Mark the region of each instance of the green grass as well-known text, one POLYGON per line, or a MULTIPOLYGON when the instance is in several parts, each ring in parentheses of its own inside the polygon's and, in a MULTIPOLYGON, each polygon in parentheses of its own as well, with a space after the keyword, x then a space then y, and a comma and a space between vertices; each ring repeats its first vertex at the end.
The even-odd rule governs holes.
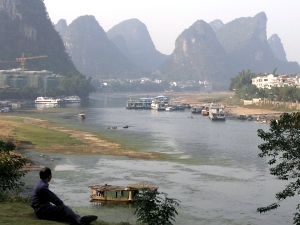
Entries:
POLYGON ((74 138, 70 137, 70 135, 62 132, 49 129, 35 126, 28 124, 24 126, 19 127, 16 131, 17 136, 22 140, 30 140, 32 144, 37 145, 35 146, 43 147, 53 145, 58 143, 62 143, 65 145, 86 145, 86 144, 74 138))
MULTIPOLYGON (((0 224, 3 225, 55 225, 59 225, 69 224, 67 223, 61 223, 53 221, 39 220, 35 215, 32 208, 30 206, 28 202, 1 202, 0 205, 0 224)), ((124 222, 118 223, 109 223, 98 219, 98 220, 90 224, 93 225, 130 225, 130 224, 126 222, 125 224, 124 222)))

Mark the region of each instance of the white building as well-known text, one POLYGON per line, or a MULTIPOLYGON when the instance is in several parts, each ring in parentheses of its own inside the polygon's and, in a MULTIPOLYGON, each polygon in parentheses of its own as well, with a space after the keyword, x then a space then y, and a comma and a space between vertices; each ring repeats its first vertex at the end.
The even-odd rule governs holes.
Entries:
POLYGON ((252 84, 259 88, 266 89, 270 89, 273 87, 295 86, 299 84, 296 77, 291 77, 291 76, 286 74, 275 77, 273 74, 268 74, 270 75, 255 77, 257 78, 252 78, 252 84))
POLYGON ((257 78, 252 78, 252 84, 256 86, 260 89, 261 88, 266 89, 264 88, 271 89, 272 85, 274 87, 277 82, 277 78, 272 74, 269 75, 256 77, 257 78))

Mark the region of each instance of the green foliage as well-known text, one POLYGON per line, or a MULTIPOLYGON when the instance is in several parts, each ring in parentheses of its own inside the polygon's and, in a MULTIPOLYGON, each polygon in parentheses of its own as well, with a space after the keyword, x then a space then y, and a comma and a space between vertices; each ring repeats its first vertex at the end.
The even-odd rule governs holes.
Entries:
POLYGON ((64 77, 60 79, 60 81, 58 89, 56 89, 57 93, 56 95, 74 95, 74 94, 84 98, 88 97, 89 93, 93 92, 96 90, 95 89, 91 84, 91 79, 86 79, 86 77, 82 75, 73 75, 75 76, 68 77, 64 77))
MULTIPOLYGON (((295 195, 300 193, 300 145, 300 112, 290 114, 286 113, 282 114, 278 121, 274 120, 271 120, 269 132, 266 132, 261 129, 258 130, 258 136, 265 142, 258 146, 261 151, 258 157, 267 157, 267 163, 272 166, 270 169, 270 174, 276 176, 277 179, 290 181, 283 191, 277 193, 275 197, 279 201, 265 207, 261 207, 256 210, 261 213, 280 207, 279 202, 289 197, 294 197, 295 195)), ((294 219, 294 223, 300 225, 300 214, 296 212, 294 219)), ((299 204, 297 208, 299 211, 299 204)))
POLYGON ((15 145, 11 142, 6 142, 0 141, 0 175, 1 173, 0 180, 0 193, 2 200, 5 195, 17 190, 23 186, 24 185, 21 179, 26 173, 25 171, 21 171, 21 170, 25 165, 27 161, 27 158, 21 156, 15 152, 14 153, 15 147, 15 145))
POLYGON ((245 86, 253 84, 252 83, 252 78, 256 77, 257 76, 256 74, 251 72, 251 70, 244 71, 244 69, 241 73, 240 71, 239 73, 236 77, 232 78, 231 77, 231 81, 230 88, 228 88, 232 91, 233 90, 238 90, 245 86))
POLYGON ((249 99, 258 97, 257 92, 258 94, 259 90, 255 85, 252 85, 252 78, 258 76, 250 70, 244 71, 240 72, 239 73, 236 77, 232 78, 231 79, 230 89, 231 91, 235 91, 236 95, 241 99, 249 99))
POLYGON ((149 225, 172 225, 175 220, 175 216, 178 215, 176 210, 176 206, 179 206, 179 200, 171 198, 168 198, 166 193, 161 193, 156 190, 154 191, 144 189, 141 193, 136 196, 136 205, 137 207, 134 213, 137 217, 137 221, 145 223, 149 225), (163 195, 163 197, 160 196, 163 195))

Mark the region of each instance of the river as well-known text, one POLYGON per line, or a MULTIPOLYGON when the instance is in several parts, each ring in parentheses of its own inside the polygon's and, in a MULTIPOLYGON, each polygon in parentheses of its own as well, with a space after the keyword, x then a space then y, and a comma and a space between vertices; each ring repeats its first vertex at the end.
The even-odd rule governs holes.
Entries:
MULTIPOLYGON (((293 218, 297 203, 296 198, 288 199, 276 210, 261 214, 257 213, 256 209, 261 206, 265 206, 276 201, 275 194, 283 188, 287 183, 277 180, 269 174, 269 169, 266 163, 266 159, 258 157, 259 150, 258 146, 262 141, 257 135, 257 129, 268 129, 268 124, 262 124, 251 121, 227 120, 223 122, 211 121, 206 117, 195 114, 193 119, 189 110, 182 111, 128 110, 125 107, 126 98, 97 95, 93 95, 89 104, 80 108, 87 116, 86 120, 80 121, 73 115, 74 111, 66 109, 53 111, 44 110, 45 118, 59 123, 93 132, 100 132, 108 139, 123 143, 124 147, 141 149, 141 151, 162 153, 166 155, 165 160, 151 160, 133 159, 124 157, 110 156, 49 154, 45 155, 38 152, 29 151, 25 153, 38 164, 46 165, 53 169, 53 179, 50 183, 50 188, 62 198, 66 204, 71 205, 81 213, 96 214, 103 220, 117 222, 135 222, 134 209, 130 207, 95 204, 89 202, 90 189, 89 185, 106 183, 110 184, 123 185, 134 183, 142 183, 159 187, 159 191, 167 193, 168 197, 175 198, 181 201, 175 224, 190 225, 259 225, 292 224, 293 218), (118 129, 106 129, 112 126, 118 129), (124 130, 125 125, 130 127, 124 130)), ((37 181, 38 171, 32 171, 26 177, 27 184, 31 187, 33 182, 37 181)))

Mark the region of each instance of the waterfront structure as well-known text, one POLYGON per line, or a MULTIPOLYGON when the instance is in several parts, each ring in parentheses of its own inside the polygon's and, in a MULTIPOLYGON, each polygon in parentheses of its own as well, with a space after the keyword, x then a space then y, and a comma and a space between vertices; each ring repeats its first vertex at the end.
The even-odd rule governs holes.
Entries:
POLYGON ((22 89, 26 87, 35 88, 41 89, 45 91, 50 88, 55 88, 59 85, 59 81, 62 76, 57 74, 54 74, 50 71, 45 70, 39 71, 25 71, 20 68, 19 69, 5 70, 0 70, 0 88, 17 88, 22 89))

